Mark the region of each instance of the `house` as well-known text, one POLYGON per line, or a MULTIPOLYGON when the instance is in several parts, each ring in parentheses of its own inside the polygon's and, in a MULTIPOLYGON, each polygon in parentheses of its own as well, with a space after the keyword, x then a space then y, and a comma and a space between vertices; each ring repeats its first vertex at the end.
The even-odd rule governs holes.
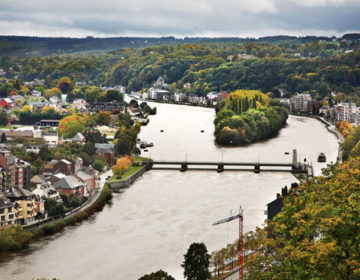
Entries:
POLYGON ((23 130, 4 129, 0 130, 0 135, 2 135, 4 133, 6 135, 6 139, 9 140, 13 140, 17 138, 23 138, 30 139, 34 138, 34 134, 33 130, 23 130))
POLYGON ((45 128, 58 127, 59 125, 60 120, 56 120, 44 119, 45 120, 41 120, 39 125, 40 125, 41 128, 45 128))
POLYGON ((35 207, 35 195, 28 190, 21 188, 9 188, 6 193, 6 195, 15 205, 16 212, 15 216, 16 218, 15 223, 17 224, 26 225, 31 224, 35 222, 35 217, 37 214, 35 207))
MULTIPOLYGON (((283 206, 283 199, 289 194, 287 186, 286 186, 282 189, 281 196, 278 192, 276 199, 271 202, 267 204, 267 218, 268 220, 272 220, 281 210, 283 206)), ((291 185, 291 189, 296 188, 298 187, 298 183, 292 183, 291 185)))
POLYGON ((37 198, 39 200, 43 200, 46 198, 51 198, 57 201, 58 202, 62 203, 62 199, 59 193, 49 182, 45 182, 45 183, 38 184, 34 190, 32 192, 37 198))
POLYGON ((89 105, 88 102, 87 103, 84 99, 76 98, 78 99, 74 99, 72 104, 71 105, 72 108, 76 109, 81 112, 87 112, 88 110, 89 105))
POLYGON ((157 87, 163 87, 165 83, 165 79, 164 81, 163 77, 159 76, 155 83, 153 84, 157 87))
POLYGON ((39 185, 46 183, 46 179, 44 175, 43 174, 40 174, 33 176, 30 181, 31 188, 35 188, 39 185))
POLYGON ((183 87, 185 89, 191 89, 191 83, 188 82, 184 84, 183 87))
POLYGON ((153 100, 164 101, 169 99, 169 91, 160 89, 152 88, 150 88, 147 93, 148 95, 148 99, 153 100))
POLYGON ((31 93, 32 96, 35 97, 41 97, 41 92, 40 91, 32 90, 31 93))
POLYGON ((64 177, 53 184, 54 188, 61 194, 70 195, 70 194, 74 194, 80 197, 83 197, 85 191, 86 185, 76 177, 74 175, 70 175, 64 177))
POLYGON ((300 94, 298 94, 298 95, 292 98, 291 97, 290 103, 291 101, 291 111, 296 112, 306 112, 308 103, 312 101, 310 94, 304 93, 300 94))
POLYGON ((8 199, 5 194, 0 194, 0 229, 5 227, 8 226, 15 224, 15 218, 16 220, 15 213, 15 203, 8 199))
POLYGON ((189 95, 188 99, 189 103, 198 104, 200 100, 199 96, 196 95, 192 93, 192 94, 189 95))
POLYGON ((317 115, 319 114, 319 110, 321 105, 319 101, 313 100, 312 100, 307 103, 307 111, 308 113, 317 115))
POLYGON ((44 167, 44 173, 47 174, 51 174, 62 173, 66 175, 68 175, 72 174, 73 170, 72 163, 69 161, 65 159, 61 159, 63 160, 53 160, 47 163, 44 167))
POLYGON ((20 159, 16 158, 15 162, 14 175, 12 179, 12 185, 16 188, 23 188, 28 190, 30 189, 31 179, 31 164, 27 162, 20 159))
POLYGON ((71 137, 71 142, 82 143, 85 141, 85 137, 79 132, 72 138, 71 137))
POLYGON ((96 149, 95 154, 102 154, 104 155, 109 166, 111 166, 115 163, 114 150, 115 145, 110 143, 95 143, 95 147, 96 149))
POLYGON ((43 138, 45 142, 48 146, 53 147, 57 145, 59 141, 58 133, 56 132, 43 132, 42 138, 43 138))
POLYGON ((0 107, 8 109, 12 108, 14 105, 14 101, 9 98, 2 98, 0 101, 0 107))
POLYGON ((124 105, 122 102, 112 101, 110 102, 95 102, 90 106, 90 110, 93 112, 98 111, 106 111, 111 113, 112 114, 117 114, 124 111, 124 105))
POLYGON ((86 185, 86 189, 90 194, 90 192, 95 190, 96 188, 96 181, 97 177, 94 172, 91 174, 89 174, 84 171, 80 171, 76 173, 75 177, 76 177, 82 182, 86 185))
POLYGON ((186 94, 181 92, 176 92, 174 95, 174 101, 177 102, 185 102, 187 98, 186 94))

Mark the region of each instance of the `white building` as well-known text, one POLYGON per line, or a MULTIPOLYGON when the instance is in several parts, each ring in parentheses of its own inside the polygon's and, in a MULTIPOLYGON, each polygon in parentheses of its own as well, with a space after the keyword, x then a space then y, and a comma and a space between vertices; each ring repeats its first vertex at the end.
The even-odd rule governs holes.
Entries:
POLYGON ((187 97, 185 93, 180 92, 176 92, 174 95, 174 101, 177 102, 182 102, 186 101, 187 97))
POLYGON ((312 101, 310 94, 305 93, 301 93, 291 99, 290 104, 291 102, 291 110, 295 112, 306 112, 308 103, 312 101))

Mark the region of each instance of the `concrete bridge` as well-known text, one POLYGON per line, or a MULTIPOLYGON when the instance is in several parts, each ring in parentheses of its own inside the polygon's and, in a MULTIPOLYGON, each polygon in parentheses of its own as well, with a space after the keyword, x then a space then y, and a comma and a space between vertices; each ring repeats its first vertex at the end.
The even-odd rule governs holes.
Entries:
POLYGON ((153 169, 158 170, 179 170, 183 172, 190 170, 213 170, 218 172, 229 171, 252 171, 256 173, 260 173, 261 171, 280 172, 290 172, 296 174, 312 175, 312 167, 308 164, 298 162, 297 158, 297 154, 296 150, 293 150, 293 158, 292 162, 288 163, 268 162, 223 162, 201 161, 171 161, 155 160, 151 160, 146 163, 147 170, 153 169))

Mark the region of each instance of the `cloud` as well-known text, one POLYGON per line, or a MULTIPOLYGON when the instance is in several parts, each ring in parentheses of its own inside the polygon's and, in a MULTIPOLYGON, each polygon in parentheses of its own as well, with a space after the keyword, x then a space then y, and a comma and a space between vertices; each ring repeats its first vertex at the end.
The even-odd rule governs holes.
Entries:
POLYGON ((350 31, 360 31, 360 21, 357 15, 360 11, 360 3, 355 0, 212 0, 104 0, 100 1, 76 0, 47 0, 1 0, 0 19, 0 32, 4 35, 63 36, 141 36, 242 36, 261 36, 281 34, 302 35, 310 34, 327 35, 337 35, 350 31))

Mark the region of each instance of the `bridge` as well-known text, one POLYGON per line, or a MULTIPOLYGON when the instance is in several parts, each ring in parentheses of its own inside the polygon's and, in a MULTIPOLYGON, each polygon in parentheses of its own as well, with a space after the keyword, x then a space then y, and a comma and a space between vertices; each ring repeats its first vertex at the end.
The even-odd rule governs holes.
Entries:
POLYGON ((146 164, 147 169, 160 170, 179 170, 183 172, 190 170, 213 170, 218 172, 229 171, 252 171, 256 173, 260 173, 261 171, 280 172, 290 172, 294 174, 312 175, 312 166, 308 164, 298 162, 297 158, 297 154, 296 150, 293 150, 293 158, 292 162, 288 163, 266 162, 232 162, 192 161, 173 161, 153 160, 149 160, 146 164))

